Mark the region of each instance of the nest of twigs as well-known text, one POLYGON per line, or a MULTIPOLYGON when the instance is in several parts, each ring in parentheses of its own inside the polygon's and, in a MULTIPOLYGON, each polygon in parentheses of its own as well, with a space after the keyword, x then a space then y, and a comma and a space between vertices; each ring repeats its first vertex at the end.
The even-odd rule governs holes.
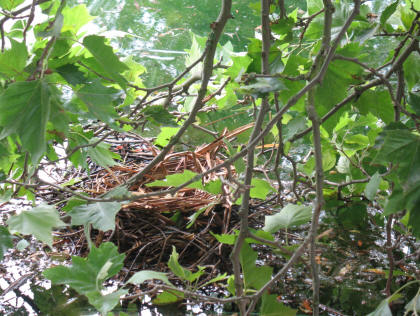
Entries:
MULTIPOLYGON (((166 263, 174 245, 178 250, 180 263, 191 268, 197 265, 210 265, 214 269, 222 262, 228 262, 228 250, 225 254, 219 242, 209 233, 228 233, 238 222, 238 218, 224 197, 194 188, 184 188, 172 195, 167 195, 144 197, 123 205, 121 211, 117 214, 115 231, 111 234, 99 232, 95 235, 97 244, 104 240, 113 240, 119 247, 119 251, 126 253, 126 265, 130 271, 148 268, 166 270, 166 263), (200 209, 205 211, 192 223, 191 216, 200 209)), ((164 179, 168 175, 179 173, 189 170, 198 174, 208 170, 221 163, 226 159, 222 153, 225 146, 224 139, 230 139, 253 126, 247 125, 231 132, 225 131, 222 136, 211 143, 201 146, 194 151, 186 151, 169 154, 159 163, 140 181, 131 186, 129 190, 135 194, 141 194, 164 190, 170 188, 146 186, 151 182, 164 179)), ((145 167, 159 153, 158 149, 146 142, 137 148, 123 149, 125 158, 122 163, 99 171, 87 181, 83 183, 83 189, 94 197, 103 194, 123 183, 145 167)), ((202 179, 204 184, 216 179, 225 179, 235 174, 234 166, 213 171, 202 179)))

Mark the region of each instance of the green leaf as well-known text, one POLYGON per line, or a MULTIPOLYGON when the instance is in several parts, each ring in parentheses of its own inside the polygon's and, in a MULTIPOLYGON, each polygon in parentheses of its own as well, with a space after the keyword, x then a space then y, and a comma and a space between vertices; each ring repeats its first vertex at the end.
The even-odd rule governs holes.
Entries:
POLYGON ((86 105, 91 113, 97 118, 107 124, 112 126, 116 126, 115 120, 119 117, 115 110, 113 105, 113 101, 119 96, 119 91, 111 87, 106 87, 101 84, 99 79, 94 79, 91 83, 87 84, 77 91, 77 95, 86 105))
POLYGON ((384 216, 387 216, 398 212, 405 208, 406 204, 406 201, 404 193, 401 187, 397 187, 393 189, 391 196, 389 196, 385 205, 384 210, 384 216))
POLYGON ((274 233, 281 229, 288 228, 301 225, 308 222, 311 219, 312 209, 310 206, 287 204, 278 214, 265 216, 265 224, 263 230, 272 233, 274 233))
POLYGON ((39 240, 44 242, 51 247, 53 242, 52 232, 52 228, 66 226, 64 222, 60 220, 59 215, 55 207, 46 204, 42 204, 32 209, 20 212, 20 214, 12 216, 7 222, 11 234, 18 233, 25 235, 32 234, 39 240))
POLYGON ((405 61, 403 65, 404 72, 404 76, 409 90, 411 90, 416 87, 420 81, 420 71, 419 67, 420 63, 420 58, 419 54, 410 54, 408 58, 405 61))
POLYGON ((68 285, 75 289, 79 294, 85 294, 92 292, 103 290, 103 282, 116 274, 121 270, 125 256, 124 254, 119 254, 116 246, 113 243, 107 242, 100 245, 98 249, 93 245, 87 258, 75 256, 72 257, 72 265, 68 267, 64 266, 58 266, 47 269, 42 274, 54 284, 63 284, 68 285))
POLYGON ((165 291, 159 294, 156 298, 152 300, 152 303, 158 305, 165 305, 175 303, 180 301, 183 300, 184 296, 182 292, 174 290, 165 290, 165 291))
POLYGON ((31 81, 29 82, 19 82, 11 84, 7 89, 0 97, 0 124, 3 128, 0 134, 1 139, 14 133, 18 134, 22 142, 23 148, 31 153, 32 162, 36 163, 45 151, 46 147, 45 135, 47 123, 49 119, 51 106, 51 92, 46 82, 42 81, 31 81))
POLYGON ((257 198, 263 200, 264 200, 269 193, 275 191, 273 187, 266 181, 261 179, 253 178, 251 182, 252 187, 250 191, 250 196, 253 198, 257 198))
POLYGON ((166 273, 148 270, 143 270, 141 271, 136 273, 126 282, 132 284, 139 285, 148 280, 152 280, 154 279, 163 281, 165 284, 172 285, 168 279, 166 273))
POLYGON ((365 188, 365 191, 364 191, 366 198, 372 201, 374 200, 381 181, 381 177, 377 171, 371 178, 365 188))
MULTIPOLYGON (((113 152, 109 150, 110 145, 109 145, 105 143, 99 143, 94 147, 90 146, 89 148, 88 146, 87 152, 88 156, 96 163, 101 166, 106 167, 112 166, 116 164, 115 160, 113 159, 120 159, 120 156, 116 153, 113 152)), ((95 138, 89 139, 89 143, 94 143, 99 139, 95 138)))
POLYGON ((90 15, 88 10, 85 4, 81 4, 75 7, 65 6, 62 12, 64 19, 63 23, 62 32, 70 31, 75 34, 77 34, 80 28, 86 24, 90 21, 94 19, 94 17, 90 15))
POLYGON ((384 26, 387 21, 396 10, 399 3, 399 0, 387 6, 380 16, 380 25, 383 26, 384 26))
POLYGON ((275 294, 271 294, 265 293, 262 297, 261 305, 260 310, 260 315, 263 316, 274 316, 278 315, 287 316, 295 316, 297 312, 297 310, 291 308, 280 302, 275 294))
POLYGON ((183 280, 191 282, 193 282, 199 278, 204 272, 204 268, 199 267, 198 271, 194 273, 184 268, 179 264, 178 259, 179 256, 176 250, 175 246, 173 246, 173 250, 169 260, 168 262, 168 266, 174 274, 183 280))
POLYGON ((256 261, 258 256, 256 252, 252 249, 248 243, 244 243, 241 249, 240 256, 240 262, 242 267, 244 278, 244 285, 246 289, 254 289, 258 290, 271 279, 273 268, 266 266, 256 266, 256 261))
POLYGON ((341 208, 337 216, 337 220, 344 228, 349 229, 361 228, 365 228, 368 222, 368 218, 366 204, 361 202, 351 204, 344 208, 341 208))
POLYGON ((254 96, 259 97, 266 94, 270 92, 279 91, 287 89, 283 82, 280 79, 276 78, 256 78, 256 82, 248 85, 241 86, 241 88, 237 90, 244 94, 249 94, 254 96))
POLYGON ((408 189, 420 181, 420 136, 405 129, 395 129, 393 130, 384 130, 378 137, 378 139, 383 138, 383 142, 380 147, 378 153, 372 163, 386 163, 391 162, 399 165, 397 172, 404 189, 408 189))
POLYGON ((161 105, 156 105, 152 106, 148 106, 144 111, 141 112, 146 115, 146 119, 158 126, 164 125, 168 125, 177 126, 177 124, 175 118, 176 117, 171 114, 170 114, 168 110, 161 105))
POLYGON ((248 55, 244 55, 246 56, 232 56, 231 58, 233 63, 225 72, 226 75, 231 77, 233 81, 237 81, 246 71, 249 65, 251 64, 252 60, 248 55))
POLYGON ((75 86, 79 84, 83 84, 87 82, 87 78, 85 78, 84 73, 79 70, 79 68, 72 64, 67 64, 62 66, 55 69, 57 73, 58 73, 70 84, 75 86))
POLYGON ((85 37, 83 41, 84 45, 95 58, 95 62, 92 62, 91 65, 95 63, 94 68, 98 68, 99 72, 112 79, 116 82, 123 88, 125 88, 127 84, 126 79, 119 74, 129 69, 125 64, 120 61, 113 51, 112 47, 105 44, 106 38, 104 37, 94 35, 90 35, 85 37))
POLYGON ((179 128, 180 127, 162 127, 160 132, 155 141, 155 144, 161 146, 161 147, 165 147, 169 142, 172 137, 173 136, 178 132, 179 128))
POLYGON ((225 280, 228 278, 227 273, 222 273, 224 274, 219 274, 215 277, 210 280, 202 285, 202 287, 204 287, 210 284, 225 280))
POLYGON ((28 55, 25 43, 20 43, 12 39, 11 40, 11 48, 5 51, 0 54, 0 73, 12 77, 22 74, 24 70, 28 57, 28 55))
MULTIPOLYGON (((169 175, 163 180, 157 180, 146 184, 146 186, 151 187, 176 187, 190 180, 198 174, 187 169, 180 173, 176 173, 169 175)), ((221 182, 218 178, 217 180, 211 181, 203 186, 200 180, 199 180, 188 185, 187 188, 191 188, 206 191, 212 194, 219 194, 221 191, 221 182)), ((261 187, 260 190, 264 190, 261 187)))
POLYGON ((0 0, 0 7, 8 11, 10 11, 25 1, 26 0, 0 0))
MULTIPOLYGON (((190 180, 196 176, 197 174, 191 171, 186 169, 182 173, 178 173, 170 175, 169 175, 163 180, 157 180, 147 184, 145 185, 150 187, 152 186, 175 187, 176 187, 190 180)), ((202 190, 204 190, 204 188, 200 181, 197 181, 187 186, 190 188, 196 188, 202 190)))
MULTIPOLYGON (((417 199, 416 203, 412 206, 409 212, 409 219, 408 224, 412 229, 413 234, 419 241, 420 237, 420 223, 419 219, 420 215, 420 199, 418 196, 418 192, 417 195, 417 199)), ((420 187, 417 187, 416 190, 419 191, 420 187)))
POLYGON ((90 292, 85 294, 86 295, 88 299, 90 304, 94 306, 102 315, 105 315, 110 311, 119 303, 120 299, 120 297, 128 293, 128 290, 125 290, 121 289, 114 292, 104 295, 101 294, 101 292, 97 291, 90 292))
POLYGON ((408 103, 409 103, 411 107, 417 115, 420 115, 420 94, 418 93, 414 93, 410 92, 409 95, 408 99, 408 103))
POLYGON ((322 160, 323 170, 326 171, 327 171, 331 169, 335 166, 336 162, 336 151, 332 150, 332 149, 325 146, 323 146, 322 153, 322 160))
POLYGON ((82 205, 73 207, 68 213, 72 218, 72 225, 86 225, 91 224, 95 228, 103 231, 114 230, 115 226, 115 217, 118 212, 121 208, 121 202, 97 202, 95 203, 82 205))
POLYGON ((22 239, 16 244, 16 248, 18 251, 22 251, 30 245, 30 244, 26 239, 22 239))
POLYGON ((337 171, 341 173, 346 174, 350 173, 350 160, 345 156, 340 156, 336 167, 337 171))
POLYGON ((371 113, 380 119, 387 124, 393 121, 394 112, 391 98, 387 91, 375 91, 369 90, 365 91, 355 103, 354 105, 359 109, 361 114, 365 115, 371 113))
POLYGON ((9 248, 13 247, 13 244, 11 235, 8 230, 7 227, 1 226, 0 227, 0 261, 3 259, 4 255, 7 251, 9 248))
POLYGON ((409 316, 409 312, 413 312, 413 314, 414 316, 416 311, 416 313, 420 312, 420 296, 418 292, 414 297, 405 307, 405 314, 409 316))
POLYGON ((381 301, 381 302, 375 310, 367 315, 368 316, 392 316, 392 313, 389 307, 388 299, 385 299, 381 301))
POLYGON ((119 254, 116 246, 111 242, 102 243, 98 249, 93 245, 87 258, 83 258, 76 256, 72 256, 72 265, 68 267, 62 266, 58 266, 44 270, 43 275, 54 284, 62 284, 67 285, 73 288, 79 293, 87 296, 90 304, 94 306, 100 311, 105 313, 113 309, 118 302, 121 295, 127 294, 127 290, 120 290, 106 295, 102 295, 103 285, 104 281, 118 273, 123 266, 125 255, 119 254))
POLYGON ((234 244, 237 237, 237 235, 233 234, 216 234, 212 232, 210 232, 211 235, 216 238, 218 242, 225 244, 232 245, 234 244))

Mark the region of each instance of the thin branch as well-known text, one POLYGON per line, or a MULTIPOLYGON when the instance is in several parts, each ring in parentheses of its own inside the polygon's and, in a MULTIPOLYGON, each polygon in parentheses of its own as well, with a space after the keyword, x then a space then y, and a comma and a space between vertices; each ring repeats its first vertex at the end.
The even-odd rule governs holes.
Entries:
MULTIPOLYGON (((244 185, 246 188, 242 196, 242 202, 238 213, 240 217, 240 230, 231 254, 231 258, 235 280, 234 279, 236 294, 238 297, 243 296, 243 282, 241 277, 240 252, 247 236, 248 235, 249 225, 248 221, 249 213, 250 191, 254 168, 254 155, 255 145, 249 148, 247 155, 247 161, 245 174, 244 185)), ((269 74, 269 65, 270 39, 271 35, 269 14, 270 12, 270 0, 261 0, 261 13, 262 35, 262 50, 261 57, 262 61, 261 70, 262 74, 269 74)), ((264 118, 269 108, 268 97, 262 99, 260 108, 250 138, 249 137, 250 142, 257 137, 263 125, 264 118)), ((245 300, 238 303, 241 315, 247 315, 251 312, 247 308, 245 300)))
POLYGON ((177 134, 172 137, 169 143, 146 167, 129 179, 127 181, 124 186, 128 187, 142 179, 156 164, 163 160, 165 156, 169 153, 172 148, 178 141, 191 124, 194 123, 197 114, 203 105, 203 99, 207 91, 208 84, 213 71, 213 66, 214 58, 218 42, 228 19, 231 17, 231 10, 232 0, 222 0, 222 7, 219 15, 215 23, 213 23, 213 29, 208 39, 205 51, 207 52, 203 63, 202 82, 193 106, 189 116, 177 133, 177 134))
MULTIPOLYGON (((0 20, 0 25, 1 45, 1 52, 4 52, 5 45, 5 41, 4 26, 5 22, 9 20, 10 19, 19 18, 21 17, 16 17, 20 14, 32 8, 32 4, 31 4, 12 12, 8 15, 4 17, 0 20)), ((38 0, 36 3, 36 5, 42 4, 42 3, 50 1, 51 0, 38 0)))

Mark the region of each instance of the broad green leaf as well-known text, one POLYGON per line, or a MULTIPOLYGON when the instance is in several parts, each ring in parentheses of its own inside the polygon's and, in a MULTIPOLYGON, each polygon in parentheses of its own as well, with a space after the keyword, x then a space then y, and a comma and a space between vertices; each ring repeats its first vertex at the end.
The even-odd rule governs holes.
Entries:
POLYGON ((133 56, 129 56, 123 61, 125 65, 130 69, 124 72, 124 77, 130 82, 142 87, 143 85, 141 80, 139 76, 146 72, 146 68, 142 65, 133 60, 133 56))
MULTIPOLYGON (((417 199, 416 203, 412 206, 409 212, 409 218, 408 225, 412 228, 412 232, 415 237, 416 237, 418 241, 420 238, 420 220, 419 222, 420 214, 420 199, 418 196, 418 192, 417 195, 417 199)), ((417 192, 420 191, 420 186, 416 187, 417 192)))
POLYGON ((244 55, 246 56, 232 56, 231 58, 233 63, 225 72, 225 74, 231 77, 233 81, 237 81, 246 71, 252 60, 248 55, 244 55))
POLYGON ((79 29, 90 21, 94 19, 94 17, 90 15, 88 10, 85 4, 81 4, 73 7, 65 6, 62 12, 64 19, 63 23, 62 32, 70 31, 74 34, 78 33, 79 29))
POLYGON ((257 198, 263 200, 264 200, 269 193, 275 191, 273 187, 266 181, 261 179, 253 178, 251 182, 252 187, 250 191, 250 196, 253 198, 257 198))
POLYGON ((321 0, 307 0, 307 6, 308 14, 311 15, 318 12, 319 11, 323 9, 324 9, 323 1, 321 0))
POLYGON ((178 132, 179 128, 180 127, 162 127, 160 132, 155 141, 155 144, 161 146, 161 147, 165 147, 169 142, 172 137, 173 136, 178 132))
POLYGON ((182 292, 174 290, 165 290, 164 292, 160 293, 157 297, 152 300, 152 303, 158 305, 165 305, 175 303, 183 300, 184 296, 182 292))
POLYGON ((48 269, 43 272, 44 276, 54 284, 63 284, 68 285, 75 289, 79 294, 86 294, 91 292, 100 291, 103 289, 103 282, 116 274, 121 270, 125 256, 124 254, 119 254, 116 246, 113 243, 107 242, 100 245, 98 249, 93 245, 87 258, 75 256, 72 257, 72 265, 68 267, 64 266, 58 266, 48 269), (101 272, 105 271, 107 272, 102 274, 101 272), (102 277, 99 277, 100 272, 102 277))
POLYGON ((79 68, 72 64, 67 64, 62 66, 55 69, 57 73, 59 73, 69 84, 74 85, 82 84, 86 83, 87 79, 84 75, 84 73, 79 70, 79 68))
POLYGON ((341 116, 337 124, 334 129, 334 131, 338 132, 339 131, 350 123, 352 122, 352 120, 349 116, 349 113, 347 112, 345 112, 344 115, 341 116))
POLYGON ((210 232, 211 235, 216 238, 218 242, 225 244, 232 245, 234 244, 237 237, 237 235, 233 234, 216 234, 212 232, 210 232))
POLYGON ((51 101, 51 92, 46 82, 37 80, 35 81, 12 83, 0 97, 0 127, 3 127, 0 133, 0 139, 5 137, 14 133, 18 134, 22 142, 23 148, 27 150, 31 154, 32 162, 36 163, 45 151, 46 147, 45 135, 47 123, 50 115, 51 101))
POLYGON ((404 72, 404 76, 409 90, 412 90, 420 81, 420 71, 419 67, 420 63, 420 58, 419 54, 411 54, 405 61, 403 65, 404 72))
POLYGON ((0 0, 0 7, 8 11, 10 11, 15 8, 19 5, 25 1, 26 0, 0 0))
POLYGON ((9 248, 13 247, 12 237, 7 228, 3 226, 0 226, 0 261, 3 259, 4 255, 7 251, 9 248))
POLYGON ((18 251, 22 251, 30 245, 30 244, 26 239, 22 239, 16 244, 16 248, 18 251))
POLYGON ((115 89, 110 87, 106 87, 101 84, 99 79, 95 79, 91 83, 84 85, 81 89, 77 91, 77 95, 86 105, 91 113, 97 118, 107 124, 112 126, 116 126, 115 120, 119 117, 115 110, 112 102, 118 97, 119 91, 115 89))
MULTIPOLYGON (((105 167, 109 167, 115 165, 116 163, 114 159, 120 159, 120 156, 116 153, 113 152, 109 150, 110 145, 109 145, 105 143, 100 143, 94 147, 90 146, 86 151, 88 156, 96 163, 101 166, 105 167)), ((95 138, 89 139, 89 143, 93 143, 97 141, 99 139, 95 138)))
POLYGON ((156 105, 152 106, 148 106, 144 111, 141 112, 145 114, 147 120, 158 126, 164 125, 169 126, 167 125, 177 126, 177 124, 175 118, 176 117, 171 114, 170 114, 168 110, 161 105, 156 105))
POLYGON ((266 94, 270 92, 279 91, 287 89, 283 82, 280 79, 276 78, 256 78, 256 82, 248 85, 241 86, 238 90, 240 92, 244 94, 248 94, 259 97, 266 94))
POLYGON ((308 222, 311 219, 312 209, 310 206, 287 204, 278 214, 265 216, 265 224, 263 230, 272 233, 274 233, 281 229, 288 228, 301 225, 308 222))
POLYGON ((372 201, 375 199, 378 188, 381 181, 381 177, 377 171, 371 178, 366 186, 364 193, 365 193, 366 198, 372 201))
POLYGON ((357 144, 361 146, 363 148, 369 145, 369 138, 366 136, 361 134, 357 134, 355 135, 351 135, 345 138, 345 142, 349 144, 357 144))
POLYGON ((410 91, 408 99, 408 103, 409 103, 411 107, 417 115, 420 115, 420 94, 418 93, 411 93, 410 91))
POLYGON ((175 246, 173 246, 173 250, 168 262, 168 266, 174 274, 183 280, 191 282, 193 282, 199 278, 204 272, 204 268, 198 266, 199 270, 197 272, 193 273, 187 269, 183 268, 179 263, 178 258, 179 256, 176 250, 175 246))
POLYGON ((396 1, 392 3, 393 4, 388 5, 382 13, 380 17, 380 22, 381 26, 384 26, 387 21, 396 10, 399 3, 399 0, 396 1))
POLYGON ((335 151, 330 148, 324 148, 323 146, 322 155, 322 160, 323 170, 326 171, 330 170, 331 169, 335 166, 336 162, 336 151, 335 151))
MULTIPOLYGON (((261 230, 257 230, 251 229, 250 231, 256 236, 264 239, 270 241, 274 241, 274 238, 272 234, 266 231, 261 230)), ((265 245, 266 243, 254 239, 250 237, 249 237, 245 239, 247 243, 251 244, 258 244, 265 245)))
POLYGON ((336 168, 338 172, 345 174, 350 173, 350 160, 345 156, 340 156, 340 157, 337 164, 336 168))
POLYGON ((395 129, 393 130, 385 130, 377 139, 383 138, 383 142, 380 147, 378 153, 372 163, 386 163, 391 162, 399 165, 397 172, 405 191, 420 181, 420 136, 411 132, 408 130, 395 129))
POLYGON ((388 91, 375 91, 369 90, 364 92, 360 97, 354 104, 359 110, 361 114, 367 115, 365 114, 371 113, 382 120, 386 124, 390 123, 394 118, 394 111, 391 98, 388 91))
POLYGON ((246 289, 254 289, 258 290, 266 283, 271 279, 273 268, 268 266, 256 266, 256 261, 258 256, 256 252, 252 249, 248 243, 244 243, 241 249, 240 256, 240 262, 242 267, 244 278, 244 285, 246 289))
POLYGON ((97 202, 95 203, 82 205, 73 207, 68 213, 72 218, 71 225, 85 225, 92 224, 93 228, 104 231, 114 230, 115 226, 115 217, 118 212, 121 208, 121 202, 97 202))
POLYGON ((91 35, 84 38, 83 43, 84 45, 95 58, 95 62, 90 64, 94 66, 99 66, 100 69, 98 69, 100 73, 114 80, 123 88, 125 88, 127 84, 126 79, 119 74, 129 69, 125 64, 120 61, 113 51, 112 47, 106 44, 105 43, 106 38, 94 35, 91 35))
POLYGON ((368 316, 392 316, 392 313, 389 307, 388 299, 385 299, 381 301, 381 302, 375 310, 367 315, 368 316))
MULTIPOLYGON (((171 186, 176 187, 190 180, 196 176, 197 174, 187 169, 182 173, 178 173, 166 176, 167 177, 163 180, 157 180, 150 183, 146 184, 146 186, 162 186, 167 187, 171 186)), ((193 188, 195 188, 203 190, 204 188, 200 180, 189 185, 188 187, 193 188)))
POLYGON ((209 182, 204 185, 204 190, 212 194, 216 194, 215 195, 223 193, 222 192, 222 182, 220 179, 216 179, 209 182))
POLYGON ((226 271, 225 273, 221 274, 218 275, 202 285, 202 287, 204 287, 210 284, 225 280, 228 278, 226 271))
POLYGON ((7 76, 13 77, 21 74, 24 70, 28 57, 28 55, 25 43, 20 43, 12 39, 11 40, 11 48, 5 51, 0 54, 0 73, 1 73, 7 76))
POLYGON ((103 195, 104 198, 122 198, 130 195, 131 194, 126 187, 122 187, 116 186, 118 187, 115 187, 103 195))
POLYGON ((413 316, 416 313, 420 312, 420 296, 418 292, 414 297, 405 307, 405 313, 408 315, 409 312, 413 312, 413 316))
POLYGON ((388 198, 384 208, 384 216, 387 216, 398 212, 405 208, 406 205, 406 201, 404 193, 402 189, 397 187, 393 189, 392 193, 388 198))
POLYGON ((301 131, 305 130, 307 127, 307 120, 306 116, 297 116, 287 122, 287 123, 283 128, 283 138, 287 140, 293 137, 293 136, 301 131))
POLYGON ((52 228, 66 226, 64 222, 60 220, 59 214, 54 206, 42 204, 32 209, 20 212, 20 214, 12 216, 7 222, 11 234, 18 233, 25 235, 32 234, 39 240, 44 242, 51 247, 53 242, 52 232, 52 228))
POLYGON ((119 303, 121 296, 122 296, 128 293, 128 290, 125 290, 121 289, 114 292, 104 295, 102 295, 102 293, 98 291, 89 292, 84 295, 86 295, 88 299, 90 304, 94 306, 102 315, 105 315, 110 311, 119 303))
POLYGON ((365 228, 368 222, 368 215, 366 205, 367 204, 359 202, 351 204, 344 208, 340 209, 336 218, 338 223, 347 229, 365 228))
POLYGON ((172 285, 168 279, 166 273, 148 270, 143 270, 141 271, 136 273, 126 282, 132 284, 139 285, 148 280, 152 280, 154 279, 163 281, 165 284, 172 285))
POLYGON ((291 308, 280 302, 275 294, 270 294, 266 293, 262 296, 261 301, 261 305, 259 313, 262 316, 273 316, 277 315, 288 316, 295 316, 297 312, 297 310, 291 308))

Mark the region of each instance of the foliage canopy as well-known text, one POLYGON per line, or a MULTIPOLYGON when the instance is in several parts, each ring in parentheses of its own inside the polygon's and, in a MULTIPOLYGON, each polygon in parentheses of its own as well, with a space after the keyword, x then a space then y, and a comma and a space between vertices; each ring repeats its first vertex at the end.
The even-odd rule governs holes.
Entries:
MULTIPOLYGON (((94 18, 84 4, 70 5, 64 1, 35 0, 28 5, 22 1, 1 1, 0 106, 0 201, 2 206, 21 196, 33 202, 33 208, 13 215, 0 228, 0 260, 14 243, 28 234, 54 249, 53 229, 82 225, 89 249, 88 257, 73 256, 69 266, 60 265, 46 270, 42 274, 54 284, 68 285, 88 299, 89 303, 104 315, 113 310, 131 290, 142 289, 141 284, 147 281, 154 285, 152 296, 155 304, 168 304, 188 298, 220 304, 235 303, 241 315, 248 315, 257 307, 262 315, 296 315, 298 304, 285 304, 272 293, 281 294, 279 282, 290 268, 311 270, 313 297, 299 309, 315 314, 331 312, 326 305, 345 308, 323 295, 328 291, 321 274, 328 274, 319 253, 328 244, 318 230, 339 223, 336 238, 374 228, 381 232, 376 238, 385 245, 387 266, 365 268, 370 272, 386 273, 384 298, 362 312, 372 315, 388 315, 402 296, 406 313, 418 311, 420 292, 408 295, 407 289, 419 287, 419 266, 411 262, 419 253, 406 245, 417 245, 420 237, 420 0, 377 1, 344 0, 270 1, 251 2, 248 7, 262 20, 242 53, 222 36, 234 25, 235 2, 221 0, 219 17, 209 26, 207 38, 191 34, 192 44, 186 55, 185 67, 163 84, 146 86, 143 79, 148 70, 136 56, 122 57, 111 38, 89 32, 89 24, 94 18), (115 230, 117 213, 143 198, 175 196, 192 190, 203 192, 208 205, 198 207, 180 229, 187 231, 197 219, 205 217, 218 205, 236 214, 239 224, 236 229, 212 232, 212 238, 231 250, 229 269, 212 276, 198 263, 192 271, 179 263, 181 249, 171 248, 167 272, 144 270, 133 274, 114 291, 106 293, 105 281, 117 275, 123 267, 125 256, 115 244, 91 238, 115 230), (103 194, 90 193, 70 171, 82 170, 88 178, 100 168, 115 178, 114 171, 125 163, 124 151, 114 141, 146 139, 155 153, 148 163, 103 194), (196 147, 192 155, 202 155, 200 171, 177 167, 178 172, 151 179, 150 172, 166 159, 196 147), (255 228, 250 225, 255 199, 272 204, 255 228), (212 283, 227 289, 225 298, 206 297, 200 291, 212 283), (59 182, 42 176, 52 168, 67 169, 59 182), (258 259, 267 253, 282 259, 282 265, 276 268, 258 259), (301 239, 289 244, 287 236, 292 229, 300 229, 301 239), (53 204, 41 192, 47 189, 63 198, 53 204)), ((166 221, 177 222, 178 209, 171 209, 166 221)), ((343 293, 336 294, 344 302, 349 302, 343 293)), ((352 306, 347 306, 346 314, 352 312, 352 306)))

